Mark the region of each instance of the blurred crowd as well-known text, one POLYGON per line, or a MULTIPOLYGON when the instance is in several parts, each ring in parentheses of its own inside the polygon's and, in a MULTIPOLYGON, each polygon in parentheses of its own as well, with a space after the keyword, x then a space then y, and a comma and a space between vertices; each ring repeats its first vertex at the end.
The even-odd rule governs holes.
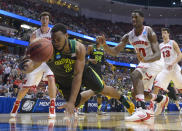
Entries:
MULTIPOLYGON (((52 14, 51 24, 59 23, 63 23, 68 26, 70 30, 85 34, 91 36, 95 37, 97 35, 101 34, 105 34, 107 39, 107 40, 112 41, 119 42, 121 36, 126 33, 132 29, 132 25, 131 24, 119 22, 120 23, 113 23, 110 21, 91 18, 84 18, 86 17, 80 15, 79 13, 56 4, 51 4, 47 3, 42 0, 30 0, 32 1, 26 0, 21 1, 17 0, 0 0, 0 9, 1 9, 21 15, 30 18, 34 19, 39 20, 39 14, 44 11, 48 11, 52 14)), ((182 26, 178 25, 172 25, 168 27, 171 31, 172 37, 174 39, 181 44, 182 40, 182 26)), ((161 34, 160 32, 161 28, 165 26, 166 25, 151 25, 154 30, 159 38, 160 41, 161 39, 161 34)))

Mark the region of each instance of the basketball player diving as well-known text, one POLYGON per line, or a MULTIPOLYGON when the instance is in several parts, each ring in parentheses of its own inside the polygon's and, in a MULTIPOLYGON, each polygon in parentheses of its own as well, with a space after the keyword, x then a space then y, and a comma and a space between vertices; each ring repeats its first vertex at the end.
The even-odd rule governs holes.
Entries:
MULTIPOLYGON (((65 25, 61 24, 57 24, 52 28, 51 32, 52 44, 53 44, 54 52, 52 57, 47 63, 47 64, 53 72, 56 80, 57 88, 62 91, 62 92, 67 103, 59 107, 59 109, 65 108, 68 115, 72 115, 74 112, 75 107, 77 107, 82 104, 86 101, 92 96, 99 93, 105 95, 110 96, 116 99, 117 99, 131 111, 131 114, 134 110, 133 106, 134 107, 133 103, 127 101, 124 96, 120 94, 117 90, 112 87, 106 86, 102 81, 98 74, 89 66, 85 65, 85 61, 86 51, 85 46, 79 42, 75 40, 68 39, 67 28, 65 25), (81 85, 86 87, 88 90, 83 92, 82 93, 80 89, 81 85)), ((29 59, 27 62, 22 63, 24 68, 21 70, 27 74, 30 70, 34 69, 34 64, 36 64, 35 62, 29 59)))

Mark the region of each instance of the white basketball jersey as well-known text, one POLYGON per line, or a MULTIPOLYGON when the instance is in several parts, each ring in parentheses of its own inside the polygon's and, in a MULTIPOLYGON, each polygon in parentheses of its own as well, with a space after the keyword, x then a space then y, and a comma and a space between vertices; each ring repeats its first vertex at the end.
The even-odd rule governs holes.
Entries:
POLYGON ((36 37, 37 38, 45 38, 49 40, 51 40, 51 29, 50 27, 47 33, 42 33, 41 29, 40 28, 36 30, 35 29, 36 37))
POLYGON ((162 55, 162 56, 164 60, 165 65, 169 65, 173 63, 177 58, 177 54, 173 47, 173 40, 168 41, 170 42, 164 44, 164 42, 160 44, 160 48, 162 55))
POLYGON ((150 42, 149 43, 148 36, 148 28, 149 28, 148 26, 144 26, 144 28, 142 32, 139 36, 136 36, 135 33, 134 29, 128 33, 129 37, 129 41, 132 46, 133 44, 133 46, 135 50, 136 51, 140 52, 140 55, 144 57, 144 58, 152 55, 153 53, 150 42))

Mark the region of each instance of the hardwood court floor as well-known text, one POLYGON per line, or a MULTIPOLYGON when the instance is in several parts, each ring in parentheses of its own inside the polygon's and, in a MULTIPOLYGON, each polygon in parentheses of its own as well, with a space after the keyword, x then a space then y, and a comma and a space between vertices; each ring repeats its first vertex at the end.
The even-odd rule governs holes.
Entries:
POLYGON ((47 115, 49 114, 45 113, 26 113, 18 114, 17 118, 15 119, 10 119, 9 114, 0 114, 0 131, 4 131, 8 130, 13 131, 32 131, 30 130, 37 131, 58 131, 56 130, 63 131, 116 131, 153 131, 158 130, 162 131, 171 130, 180 130, 182 131, 182 114, 179 114, 179 112, 171 112, 165 115, 163 114, 156 117, 151 118, 149 121, 143 122, 126 122, 124 121, 124 117, 128 115, 128 113, 122 113, 112 112, 102 115, 98 115, 95 113, 88 113, 84 115, 80 115, 71 120, 69 120, 65 117, 63 113, 57 113, 57 115, 56 119, 48 119, 47 115))

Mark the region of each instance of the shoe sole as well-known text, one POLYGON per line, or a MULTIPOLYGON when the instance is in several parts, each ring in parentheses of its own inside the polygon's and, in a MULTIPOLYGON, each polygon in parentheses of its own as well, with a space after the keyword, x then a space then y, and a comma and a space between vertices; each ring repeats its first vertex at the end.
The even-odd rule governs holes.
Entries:
POLYGON ((142 118, 139 120, 130 121, 126 120, 128 122, 141 122, 146 121, 151 118, 150 114, 149 113, 145 113, 148 115, 144 118, 142 118))

